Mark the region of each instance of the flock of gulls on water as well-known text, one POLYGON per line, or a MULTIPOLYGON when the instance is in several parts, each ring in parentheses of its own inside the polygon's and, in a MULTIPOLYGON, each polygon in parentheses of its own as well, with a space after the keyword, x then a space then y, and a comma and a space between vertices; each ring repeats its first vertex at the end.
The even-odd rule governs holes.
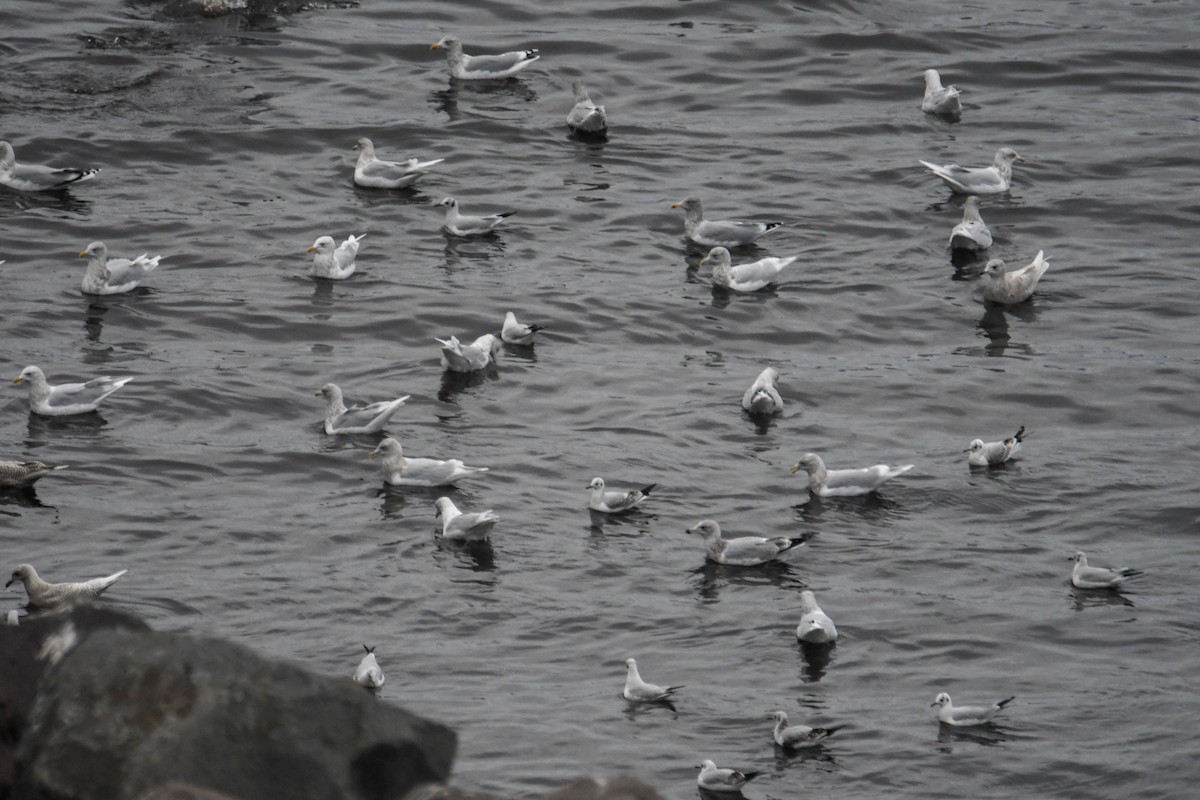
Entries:
MULTIPOLYGON (((671 206, 683 210, 685 238, 709 250, 700 265, 711 265, 714 283, 733 291, 754 292, 772 283, 797 257, 770 257, 734 266, 730 250, 749 245, 783 223, 706 219, 700 198, 689 197, 671 206)), ((988 249, 993 239, 980 214, 979 196, 1008 192, 1014 163, 1025 161, 1011 148, 1001 147, 989 167, 973 168, 919 162, 956 193, 967 195, 962 221, 950 233, 950 248, 979 252, 988 249)), ((50 384, 40 367, 30 365, 13 380, 27 385, 31 412, 51 416, 89 413, 132 379, 100 377, 81 383, 50 384)), ((385 483, 398 486, 440 487, 486 473, 488 468, 467 466, 460 459, 406 458, 397 439, 385 436, 368 455, 380 459, 385 483)), ((707 561, 746 568, 764 564, 803 544, 808 537, 723 537, 719 522, 706 518, 686 531, 702 537, 707 561)), ((813 497, 864 496, 914 467, 878 465, 860 469, 828 469, 818 454, 806 453, 791 468, 792 473, 805 472, 813 497)), ((542 326, 522 324, 508 311, 498 336, 489 332, 466 344, 454 336, 438 341, 445 370, 471 373, 492 364, 502 342, 529 346, 542 326)), ((89 259, 81 290, 88 295, 130 292, 158 266, 161 257, 110 258, 103 242, 92 242, 79 255, 89 259)), ((346 407, 341 388, 329 382, 316 392, 327 402, 324 429, 328 435, 379 433, 409 397, 346 407)), ((508 79, 540 59, 536 49, 489 56, 467 56, 458 38, 448 35, 431 47, 445 50, 452 78, 465 81, 508 79)), ((47 583, 29 563, 15 568, 5 588, 19 582, 25 587, 29 609, 55 608, 82 598, 97 598, 127 571, 77 583, 47 583)), ((21 192, 56 190, 94 178, 100 170, 17 164, 12 146, 0 140, 0 185, 21 192)), ((393 189, 408 187, 444 159, 388 161, 377 158, 372 140, 360 137, 353 181, 363 187, 393 189)), ((999 304, 1017 304, 1030 298, 1049 264, 1040 250, 1029 265, 1010 272, 999 258, 988 261, 982 273, 984 299, 999 304)), ((339 246, 331 236, 320 236, 307 250, 313 254, 311 274, 317 279, 342 280, 354 273, 356 253, 364 236, 350 236, 339 246)), ((499 518, 490 510, 465 513, 444 495, 434 502, 445 539, 470 542, 486 540, 499 518)), ((588 484, 588 508, 603 515, 633 511, 648 499, 655 485, 614 491, 598 476, 588 484)), ((838 630, 810 590, 801 592, 801 617, 795 637, 807 645, 828 647, 838 639, 838 630)), ((463 214, 456 198, 447 197, 434 204, 445 209, 444 232, 459 237, 487 235, 515 211, 479 217, 463 214)), ((956 706, 944 691, 932 701, 941 723, 954 726, 985 725, 1014 699, 1010 697, 985 706, 956 706)), ((594 105, 581 81, 573 82, 575 104, 566 118, 570 130, 583 137, 607 135, 605 107, 594 105)), ((772 711, 774 743, 789 750, 818 746, 838 729, 791 724, 785 711, 772 711)), ((767 366, 745 392, 741 407, 754 417, 780 414, 784 403, 775 385, 780 374, 767 366)), ((1082 552, 1075 552, 1071 583, 1079 589, 1116 590, 1138 570, 1091 567, 1082 552)), ((1002 441, 973 440, 965 451, 971 467, 1004 465, 1018 452, 1026 435, 1024 427, 1002 441)), ((937 70, 926 70, 923 111, 958 121, 962 112, 959 89, 943 86, 937 70)), ((661 686, 643 681, 635 659, 628 658, 623 698, 632 703, 670 704, 680 686, 661 686)), ((0 488, 23 489, 66 466, 33 461, 0 461, 0 488)), ((721 768, 709 759, 699 764, 698 785, 708 791, 736 793, 760 772, 721 768)), ((355 681, 370 688, 380 688, 386 679, 371 647, 352 674, 355 681)), ((16 610, 6 616, 8 624, 19 624, 16 610)))

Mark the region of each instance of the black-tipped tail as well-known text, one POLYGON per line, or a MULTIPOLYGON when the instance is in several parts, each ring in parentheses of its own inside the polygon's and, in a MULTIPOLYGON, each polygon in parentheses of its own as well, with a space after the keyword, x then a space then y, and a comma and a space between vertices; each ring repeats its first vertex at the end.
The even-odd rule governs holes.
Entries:
POLYGON ((995 704, 999 708, 1003 708, 1015 699, 1015 695, 1008 698, 1000 701, 995 704))
POLYGON ((1018 431, 1014 434, 1012 438, 1019 443, 1023 441, 1026 435, 1026 431, 1025 426, 1022 425, 1018 431))
POLYGON ((371 647, 368 647, 368 646, 364 644, 362 645, 367 654, 372 654, 375 648, 371 647))
POLYGON ((496 216, 502 218, 506 218, 514 215, 518 212, 515 210, 507 211, 496 214, 496 216))
POLYGON ((812 538, 815 534, 810 532, 799 537, 789 537, 789 545, 780 552, 786 552, 786 551, 803 544, 812 538))
POLYGON ((658 484, 654 483, 644 487, 640 490, 643 495, 649 495, 650 493, 658 484))
POLYGON ((747 782, 763 774, 763 771, 747 771, 740 773, 744 778, 747 782))
POLYGON ((769 222, 765 224, 765 232, 767 232, 783 226, 785 224, 781 222, 769 222))

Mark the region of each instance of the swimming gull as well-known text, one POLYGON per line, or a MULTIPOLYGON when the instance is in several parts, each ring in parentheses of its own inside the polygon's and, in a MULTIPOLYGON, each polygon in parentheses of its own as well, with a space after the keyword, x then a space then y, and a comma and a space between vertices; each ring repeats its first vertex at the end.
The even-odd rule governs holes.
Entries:
POLYGON ((745 220, 704 220, 702 202, 698 197, 690 196, 683 200, 672 204, 670 208, 682 208, 685 213, 685 236, 697 244, 710 247, 736 247, 750 244, 764 234, 782 226, 783 222, 760 222, 745 220))
POLYGON ((0 460, 0 488, 22 488, 31 486, 39 479, 58 470, 66 469, 68 465, 53 465, 37 460, 20 461, 6 460, 0 460))
POLYGON ((940 692, 930 707, 938 707, 938 717, 940 722, 954 726, 969 726, 986 724, 1002 709, 1013 700, 1015 696, 996 702, 989 706, 954 706, 948 693, 940 692))
POLYGON ((789 725, 788 715, 783 710, 778 710, 771 713, 767 718, 776 722, 773 734, 773 738, 776 744, 787 749, 801 749, 813 747, 821 743, 832 734, 839 730, 844 726, 837 726, 828 728, 818 727, 811 727, 803 724, 789 725))
POLYGON ((468 467, 459 459, 441 460, 426 458, 404 458, 400 443, 393 438, 387 437, 381 441, 377 447, 368 454, 371 459, 381 455, 385 482, 392 485, 429 487, 449 485, 464 477, 469 477, 489 471, 487 467, 468 467))
POLYGON ((386 679, 383 671, 377 662, 373 647, 362 645, 366 653, 356 668, 353 677, 356 682, 368 688, 375 689, 382 687, 386 679))
POLYGON ((335 240, 329 236, 320 236, 307 248, 307 252, 314 254, 311 272, 312 277, 334 280, 347 279, 356 269, 356 257, 363 235, 356 236, 351 235, 339 246, 335 247, 335 240))
POLYGON ((1026 160, 1010 147, 1003 147, 996 152, 992 166, 979 168, 965 168, 957 164, 937 165, 922 160, 920 163, 945 182, 951 190, 957 193, 978 195, 1003 193, 1009 190, 1012 176, 1012 163, 1017 160, 1024 164, 1026 160))
POLYGON ((720 564, 736 566, 754 566, 772 561, 779 555, 804 543, 810 536, 804 536, 792 538, 784 537, 769 538, 752 536, 724 539, 719 525, 715 520, 707 519, 686 530, 690 534, 701 534, 704 539, 707 560, 720 564))
POLYGON ((410 396, 406 395, 391 401, 379 401, 364 406, 356 404, 348 409, 345 405, 342 390, 335 383, 328 383, 313 394, 326 397, 327 407, 324 422, 324 429, 327 434, 368 434, 380 432, 389 420, 410 396))
POLYGON ((895 467, 879 464, 867 468, 828 470, 819 456, 813 453, 806 453, 790 468, 793 475, 802 469, 809 474, 809 491, 813 494, 821 497, 862 495, 874 491, 883 483, 912 469, 912 464, 895 467))
POLYGON ((592 510, 604 513, 623 513, 631 510, 644 501, 657 484, 652 484, 645 486, 639 490, 635 489, 626 492, 616 491, 606 491, 604 479, 595 476, 588 485, 589 495, 588 507, 592 510))
POLYGON ((986 300, 1002 304, 1016 304, 1028 300, 1032 295, 1040 279, 1049 268, 1048 257, 1043 257, 1043 251, 1039 250, 1033 261, 1029 264, 1012 272, 1007 272, 1005 262, 1000 259, 993 259, 988 262, 980 276, 983 283, 983 295, 986 300))
POLYGON ((73 383, 51 386, 40 368, 36 366, 28 366, 13 380, 13 384, 27 382, 29 386, 29 402, 32 413, 47 416, 61 416, 87 413, 95 410, 104 399, 133 379, 129 377, 114 380, 108 376, 96 378, 85 383, 73 383))
POLYGON ((20 617, 18 609, 11 609, 6 614, 6 624, 10 626, 18 626, 20 617))
POLYGON ((921 108, 925 113, 944 116, 957 121, 961 116, 962 109, 960 98, 960 90, 953 86, 943 87, 940 76, 936 69, 928 69, 924 71, 925 91, 921 108))
POLYGON ((101 169, 54 168, 42 165, 18 164, 15 159, 15 153, 9 142, 0 140, 0 184, 19 191, 31 192, 61 189, 74 183, 91 180, 101 169))
POLYGON ((990 231, 980 215, 980 202, 977 196, 972 195, 967 197, 964 204, 962 221, 952 230, 949 241, 950 248, 976 252, 990 247, 993 241, 990 231))
POLYGON ((144 277, 158 266, 161 256, 148 257, 145 253, 133 259, 116 258, 110 259, 105 245, 99 241, 91 242, 79 255, 89 259, 87 267, 81 286, 82 291, 87 294, 100 295, 108 295, 128 292, 136 288, 144 277))
POLYGON ((354 178, 355 184, 363 187, 374 188, 397 189, 409 187, 432 167, 444 161, 442 158, 426 161, 410 158, 402 162, 388 161, 376 157, 372 140, 366 137, 360 137, 352 149, 360 151, 355 167, 354 178))
POLYGON ((457 200, 452 197, 446 197, 432 205, 446 209, 442 230, 459 237, 465 237, 488 234, 496 227, 507 218, 517 213, 515 210, 502 212, 493 215, 481 216, 464 215, 460 213, 457 200))
POLYGON ((505 316, 501 333, 501 339, 506 343, 518 345, 532 345, 535 334, 539 331, 544 329, 545 325, 519 323, 512 311, 508 311, 505 316))
POLYGON ((28 600, 28 606, 42 609, 53 608, 75 600, 96 598, 128 571, 122 570, 106 577, 81 582, 49 583, 42 579, 31 564, 19 564, 4 587, 7 588, 18 581, 24 585, 28 600))
POLYGON ((739 792, 749 781, 762 774, 762 771, 742 771, 726 768, 718 768, 712 760, 706 760, 696 767, 700 770, 697 779, 697 783, 700 788, 715 792, 739 792))
POLYGON ((442 534, 444 538, 463 541, 481 541, 487 539, 490 531, 500 519, 491 509, 480 512, 461 512, 449 497, 441 496, 435 502, 436 512, 434 517, 442 519, 442 534))
POLYGON ((1121 568, 1113 569, 1089 566, 1085 554, 1081 551, 1077 551, 1071 558, 1075 563, 1072 571, 1071 582, 1076 588, 1087 589, 1118 589, 1121 583, 1130 578, 1143 574, 1140 570, 1129 568, 1121 568))
POLYGON ((814 644, 825 644, 835 642, 838 637, 838 631, 832 620, 820 607, 817 603, 813 592, 809 590, 803 590, 800 596, 800 601, 802 616, 796 630, 796 636, 798 640, 814 644))
POLYGON ((971 466, 987 466, 1003 464, 1009 460, 1019 449, 1025 435, 1025 427, 1021 426, 1019 430, 1012 436, 1002 441, 986 442, 978 438, 972 441, 969 446, 964 452, 968 452, 968 461, 971 466))
POLYGON ((675 691, 684 687, 680 685, 665 687, 645 682, 640 676, 636 660, 628 657, 625 662, 627 670, 626 680, 622 695, 626 700, 643 703, 653 703, 670 702, 675 691))
POLYGON ((760 290, 773 282, 785 268, 796 260, 798 256, 791 256, 783 258, 770 257, 732 267, 730 251, 724 247, 713 247, 700 262, 701 266, 712 264, 713 279, 715 285, 741 292, 752 292, 760 290))
POLYGON ((782 412, 784 404, 775 384, 779 377, 778 371, 772 367, 766 367, 757 377, 750 387, 743 393, 742 404, 743 409, 753 415, 766 416, 782 412))
POLYGON ((445 49, 452 77, 462 80, 493 80, 511 77, 541 58, 537 49, 508 52, 496 55, 471 56, 463 52, 461 41, 453 35, 448 35, 432 45, 430 49, 445 49))
POLYGON ((480 336, 470 344, 464 345, 453 335, 447 340, 434 338, 441 346, 441 364, 444 369, 457 372, 470 372, 483 369, 494 362, 501 345, 500 340, 493 334, 488 333, 480 336))
POLYGON ((604 134, 607 129, 607 118, 604 106, 598 106, 592 101, 586 88, 581 80, 575 80, 572 85, 575 103, 567 117, 566 124, 573 131, 584 134, 599 135, 604 134))

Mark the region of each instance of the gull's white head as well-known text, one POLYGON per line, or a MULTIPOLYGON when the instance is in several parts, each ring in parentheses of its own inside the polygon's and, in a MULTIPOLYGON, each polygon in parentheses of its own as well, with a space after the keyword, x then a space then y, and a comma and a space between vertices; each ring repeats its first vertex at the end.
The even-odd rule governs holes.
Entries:
POLYGON ((766 718, 786 724, 788 720, 787 713, 781 710, 777 710, 768 715, 766 718))
POLYGON ((450 497, 442 496, 435 501, 435 506, 436 510, 435 514, 435 518, 440 518, 444 515, 449 514, 451 510, 457 510, 450 497))
POLYGON ((369 458, 373 459, 381 455, 385 457, 402 456, 402 449, 400 443, 396 440, 390 437, 386 437, 380 442, 376 448, 369 453, 369 458))
POLYGON ((14 384, 29 380, 40 379, 44 380, 45 378, 43 371, 39 367, 30 365, 24 368, 20 374, 12 380, 14 384))
POLYGON ((702 267, 711 263, 715 266, 729 266, 731 263, 731 255, 728 249, 724 247, 718 246, 712 248, 709 252, 699 263, 702 267))
POLYGON ((17 582, 27 583, 36 578, 37 574, 32 565, 28 564, 20 564, 14 570, 9 581, 5 585, 5 589, 17 582))
POLYGON ((592 479, 587 488, 594 491, 598 490, 603 491, 605 487, 605 483, 603 479, 599 477, 596 477, 592 479))
POLYGON ((971 453, 982 451, 985 445, 982 439, 975 439, 970 443, 968 448, 963 452, 973 452, 971 453))
POLYGON ((990 259, 987 263, 980 276, 989 280, 997 280, 1002 279, 1006 271, 1005 262, 1001 259, 990 259))
POLYGON ((333 383, 326 383, 322 388, 314 393, 316 395, 320 395, 325 397, 328 399, 333 399, 334 397, 341 398, 342 394, 340 387, 333 383))
POLYGON ((941 692, 936 697, 933 703, 931 703, 931 707, 945 707, 951 705, 951 699, 947 692, 941 692))
POLYGON ((700 199, 694 196, 689 196, 682 200, 672 204, 670 208, 681 208, 690 213, 694 211, 698 214, 702 212, 702 205, 700 199))
POLYGON ((452 209, 456 209, 458 204, 455 198, 451 197, 446 197, 439 201, 432 204, 436 207, 444 207, 452 209))
POLYGON ((715 520, 707 519, 699 522, 694 526, 686 530, 687 533, 692 534, 699 533, 706 537, 715 535, 719 536, 721 532, 719 525, 715 520))
POLYGON ((1085 566, 1087 565, 1086 556, 1082 551, 1076 551, 1071 557, 1070 555, 1070 560, 1085 566))
POLYGON ((1021 156, 1011 147, 1003 147, 998 150, 995 157, 996 162, 1011 165, 1014 161, 1024 163, 1027 161, 1021 156))
POLYGON ((810 473, 817 470, 824 468, 823 462, 819 456, 810 452, 803 455, 796 464, 792 465, 791 470, 793 475, 802 469, 810 473))
POLYGON ((818 607, 815 598, 815 594, 810 590, 803 590, 800 595, 800 603, 802 612, 807 613, 818 607))
POLYGON ((460 44, 460 40, 455 35, 446 35, 437 42, 431 45, 430 50, 439 49, 451 47, 453 45, 460 44))
POLYGON ((326 255, 332 252, 335 246, 334 240, 329 236, 321 236, 311 245, 307 248, 307 252, 317 252, 323 255, 326 255))
POLYGON ((107 257, 107 250, 105 245, 99 241, 93 241, 80 253, 80 257, 93 257, 103 259, 107 257))
POLYGON ((927 69, 923 72, 926 87, 936 90, 941 89, 942 87, 940 76, 936 69, 927 69))

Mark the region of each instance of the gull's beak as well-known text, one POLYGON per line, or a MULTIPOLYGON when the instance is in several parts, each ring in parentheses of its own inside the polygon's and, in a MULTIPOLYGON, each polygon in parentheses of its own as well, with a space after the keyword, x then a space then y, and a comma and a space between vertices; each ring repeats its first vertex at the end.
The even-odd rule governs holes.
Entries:
POLYGON ((14 578, 10 579, 5 585, 6 590, 8 588, 14 583, 16 579, 14 578))
POLYGON ((802 469, 799 463, 791 465, 790 470, 791 474, 795 474, 802 469))
POLYGON ((79 253, 79 257, 87 257, 88 255, 87 251, 85 250, 86 251, 82 251, 79 253))
POLYGON ((378 448, 376 448, 369 453, 369 459, 374 459, 378 456, 379 452, 378 448))
POLYGON ((961 452, 970 452, 971 450, 971 448, 966 448, 961 452))
POLYGON ((703 258, 698 262, 700 266, 704 266, 707 265, 708 261, 708 256, 706 256, 703 258))
POLYGON ((938 704, 936 701, 932 703, 931 702, 930 707, 934 707, 938 705, 938 704))
POLYGON ((312 252, 316 249, 315 246, 314 246, 309 245, 306 251, 307 252, 312 252))
POLYGON ((360 148, 358 144, 356 144, 351 147, 352 151, 358 151, 360 148))
POLYGON ((315 395, 313 396, 318 396, 322 394, 322 390, 318 390, 313 393, 315 395))
POLYGON ((676 208, 680 208, 682 204, 680 202, 676 202, 671 204, 670 208, 674 209, 676 208))
POLYGON ((1021 163, 1027 163, 1027 159, 1019 155, 1018 155, 1016 160, 1021 163))
POLYGON ((12 383, 17 384, 23 381, 24 377, 18 376, 13 379, 12 383))
POLYGON ((440 49, 443 46, 439 43, 435 43, 430 46, 431 51, 432 50, 440 49))

